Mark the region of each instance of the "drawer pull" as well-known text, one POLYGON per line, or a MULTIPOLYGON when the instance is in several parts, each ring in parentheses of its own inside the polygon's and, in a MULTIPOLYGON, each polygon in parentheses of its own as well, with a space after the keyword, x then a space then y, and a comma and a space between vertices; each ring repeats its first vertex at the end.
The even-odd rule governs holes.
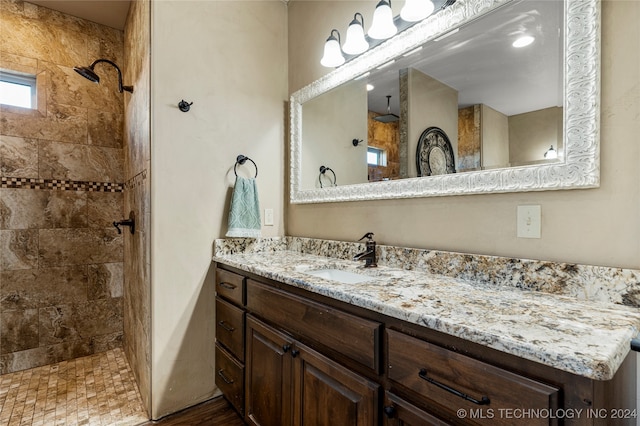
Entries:
POLYGON ((231 290, 235 290, 237 287, 235 285, 225 282, 220 282, 219 285, 224 288, 231 290))
POLYGON ((218 322, 218 326, 219 325, 224 329, 229 332, 233 332, 235 329, 235 328, 228 325, 222 320, 218 322))
POLYGON ((291 352, 291 356, 294 358, 296 358, 299 354, 300 353, 299 350, 293 349, 291 352))
POLYGON ((292 345, 286 344, 284 345, 283 345, 282 349, 284 353, 288 352, 290 350, 291 346, 292 345))
POLYGON ((234 382, 234 381, 226 377, 224 373, 223 374, 223 369, 219 369, 221 370, 218 370, 218 376, 220 376, 225 383, 229 384, 233 384, 234 382))
POLYGON ((482 396, 479 401, 468 395, 450 387, 431 378, 427 377, 427 369, 421 369, 418 374, 420 378, 436 386, 453 394, 473 403, 477 405, 490 405, 490 399, 486 396, 482 396))

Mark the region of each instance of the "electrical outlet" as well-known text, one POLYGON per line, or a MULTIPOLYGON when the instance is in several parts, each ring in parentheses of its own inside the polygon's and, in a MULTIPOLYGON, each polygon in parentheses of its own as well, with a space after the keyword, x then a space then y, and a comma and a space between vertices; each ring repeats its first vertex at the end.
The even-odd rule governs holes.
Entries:
POLYGON ((541 206, 536 205, 517 206, 517 238, 541 238, 541 206))
POLYGON ((264 222, 265 226, 273 226, 274 224, 274 214, 273 209, 268 208, 264 210, 264 222))

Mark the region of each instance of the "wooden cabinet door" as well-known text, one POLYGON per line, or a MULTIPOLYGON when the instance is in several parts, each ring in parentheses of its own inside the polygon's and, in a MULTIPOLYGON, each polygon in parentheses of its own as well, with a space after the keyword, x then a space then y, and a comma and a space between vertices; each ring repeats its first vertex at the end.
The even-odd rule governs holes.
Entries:
POLYGON ((245 421, 252 425, 269 426, 291 426, 291 417, 292 389, 291 384, 292 358, 290 354, 292 346, 292 339, 248 315, 246 321, 245 388, 245 421))
POLYGON ((334 426, 339 425, 362 426, 369 426, 378 424, 378 384, 374 383, 336 363, 313 350, 297 342, 291 355, 294 359, 293 372, 294 387, 293 422, 294 426, 334 426))

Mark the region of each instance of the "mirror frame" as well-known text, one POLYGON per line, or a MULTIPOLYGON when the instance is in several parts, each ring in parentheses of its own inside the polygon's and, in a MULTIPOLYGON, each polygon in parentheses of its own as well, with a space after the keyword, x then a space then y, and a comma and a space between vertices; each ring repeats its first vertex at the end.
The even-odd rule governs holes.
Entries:
POLYGON ((556 163, 521 166, 509 168, 474 171, 444 175, 347 185, 320 189, 304 189, 300 188, 302 173, 302 107, 303 103, 363 74, 437 37, 515 0, 459 0, 450 7, 418 23, 292 94, 290 98, 290 203, 295 204, 388 199, 536 191, 594 188, 600 186, 600 0, 565 0, 564 81, 563 114, 564 160, 556 163))

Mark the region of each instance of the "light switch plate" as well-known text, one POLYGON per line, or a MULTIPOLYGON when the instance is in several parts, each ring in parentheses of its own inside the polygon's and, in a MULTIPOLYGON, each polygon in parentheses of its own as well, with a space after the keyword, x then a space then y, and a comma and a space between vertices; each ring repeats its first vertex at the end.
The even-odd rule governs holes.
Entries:
POLYGON ((541 205, 524 205, 517 207, 517 238, 541 238, 541 205))
POLYGON ((264 210, 264 222, 265 226, 273 226, 274 224, 274 214, 273 209, 268 208, 264 210))

